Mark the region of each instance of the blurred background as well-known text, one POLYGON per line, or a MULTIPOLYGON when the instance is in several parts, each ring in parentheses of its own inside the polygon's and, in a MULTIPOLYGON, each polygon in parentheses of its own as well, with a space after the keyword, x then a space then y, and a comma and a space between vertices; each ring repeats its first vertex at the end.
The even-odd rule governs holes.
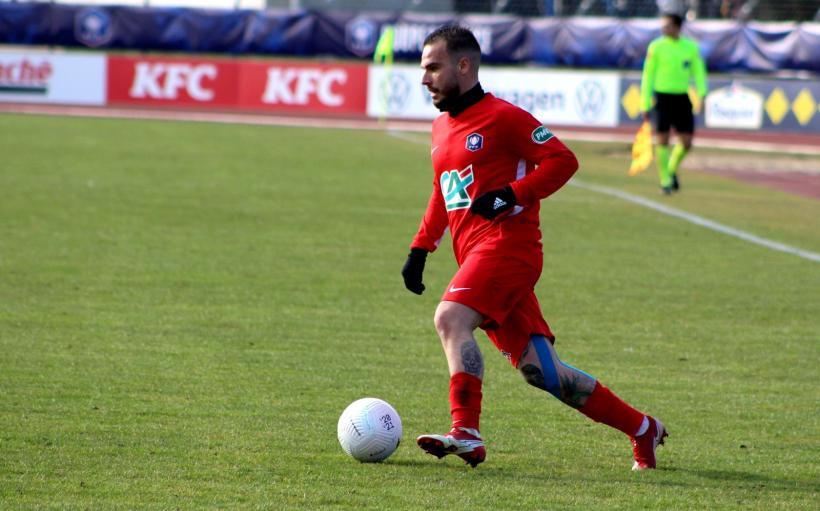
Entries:
POLYGON ((233 111, 243 113, 428 121, 438 115, 419 79, 418 64, 425 36, 441 25, 456 23, 472 28, 482 48, 482 84, 494 94, 527 110, 549 125, 631 132, 640 124, 640 80, 647 47, 660 33, 660 13, 677 13, 684 17, 683 35, 696 41, 709 72, 709 96, 693 98, 699 128, 740 132, 739 138, 787 133, 811 137, 808 144, 820 147, 820 49, 820 0, 170 0, 0 1, 0 104, 86 105, 233 111), (389 29, 393 35, 390 70, 373 62, 378 41, 389 29))
POLYGON ((820 1, 816 0, 119 0, 87 0, 82 2, 59 0, 33 0, 45 3, 147 6, 166 6, 208 8, 260 9, 271 8, 388 11, 437 12, 511 14, 522 16, 587 16, 650 17, 655 16, 661 11, 683 12, 688 19, 787 20, 799 21, 820 20, 820 1))

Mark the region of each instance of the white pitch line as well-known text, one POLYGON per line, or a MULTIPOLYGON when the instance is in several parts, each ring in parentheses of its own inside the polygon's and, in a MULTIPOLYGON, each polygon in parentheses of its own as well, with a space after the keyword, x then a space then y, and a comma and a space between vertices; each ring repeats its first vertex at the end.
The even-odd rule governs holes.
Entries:
POLYGON ((728 226, 688 212, 633 194, 609 187, 582 182, 576 179, 572 179, 569 184, 580 188, 615 197, 689 222, 700 226, 774 250, 792 254, 816 262, 820 262, 820 254, 795 247, 760 237, 745 231, 728 226))
MULTIPOLYGON (((704 136, 699 138, 695 144, 699 147, 718 149, 726 149, 739 151, 769 153, 786 153, 813 156, 820 156, 820 147, 796 144, 784 144, 726 139, 711 138, 704 136)), ((571 140, 584 142, 619 143, 627 143, 631 145, 634 140, 634 134, 612 133, 603 133, 576 131, 570 129, 564 130, 559 127, 553 130, 562 140, 571 140)))
MULTIPOLYGON (((202 111, 194 112, 190 111, 155 109, 27 104, 0 103, 0 113, 13 113, 43 115, 111 118, 130 118, 256 125, 269 125, 278 126, 400 131, 409 132, 430 133, 431 125, 429 121, 406 120, 393 120, 325 118, 263 114, 202 111)), ((710 138, 708 134, 700 134, 696 146, 744 151, 800 154, 814 156, 820 155, 820 146, 808 144, 789 144, 742 140, 710 138)), ((635 135, 614 132, 602 133, 580 131, 558 127, 553 130, 561 139, 588 142, 604 142, 631 143, 635 135)))
MULTIPOLYGON (((569 184, 583 189, 615 197, 662 213, 736 238, 774 250, 792 254, 816 262, 820 262, 820 254, 798 248, 754 235, 745 231, 731 227, 679 209, 671 207, 649 199, 613 188, 583 182, 574 177, 569 184)), ((427 141, 393 131, 387 131, 388 135, 395 138, 417 144, 427 144, 427 141)))
MULTIPOLYGON (((429 126, 418 123, 389 121, 385 123, 357 120, 308 119, 297 117, 278 117, 235 114, 177 112, 173 111, 142 111, 135 109, 106 109, 93 107, 61 107, 34 105, 0 105, 0 112, 94 117, 142 118, 247 124, 279 125, 309 127, 386 130, 388 135, 398 139, 418 144, 429 144, 429 139, 420 140, 401 132, 405 131, 429 133, 429 126)), ((584 183, 574 179, 569 183, 578 187, 619 198, 695 224, 719 232, 771 249, 788 253, 816 262, 820 262, 820 254, 759 237, 750 233, 724 225, 684 211, 669 207, 648 199, 612 188, 584 183)), ((589 134, 568 133, 570 138, 584 139, 589 134)), ((805 153, 804 147, 789 147, 805 154, 813 154, 813 149, 805 153)), ((753 145, 749 143, 745 143, 747 150, 753 145)), ((782 150, 789 146, 776 145, 782 150)), ((597 137, 591 135, 590 140, 597 137)))

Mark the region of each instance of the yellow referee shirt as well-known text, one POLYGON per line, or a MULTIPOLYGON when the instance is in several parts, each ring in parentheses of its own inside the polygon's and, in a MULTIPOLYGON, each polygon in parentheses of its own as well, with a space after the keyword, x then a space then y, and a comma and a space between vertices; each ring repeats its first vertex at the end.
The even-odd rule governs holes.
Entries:
POLYGON ((648 112, 652 106, 652 99, 655 92, 674 94, 684 94, 688 92, 690 81, 694 79, 697 94, 702 98, 707 94, 706 69, 697 44, 694 40, 683 37, 675 38, 663 36, 651 42, 648 48, 646 59, 644 63, 641 87, 641 111, 648 112))

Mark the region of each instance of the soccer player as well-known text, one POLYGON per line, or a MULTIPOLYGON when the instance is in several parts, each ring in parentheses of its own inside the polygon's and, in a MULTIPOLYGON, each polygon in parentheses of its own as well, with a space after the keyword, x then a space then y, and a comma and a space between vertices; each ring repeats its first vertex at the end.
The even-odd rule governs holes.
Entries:
POLYGON ((664 14, 661 19, 662 36, 652 41, 649 46, 644 64, 641 85, 641 108, 644 120, 648 120, 654 94, 656 101, 656 159, 662 193, 667 195, 679 190, 679 181, 677 173, 680 164, 691 147, 694 133, 694 122, 693 107, 688 95, 690 81, 694 79, 697 94, 702 102, 707 93, 706 70, 696 42, 680 35, 683 19, 678 14, 664 14), (669 143, 671 126, 675 128, 679 140, 670 154, 669 143))
POLYGON ((594 377, 561 361, 554 347, 554 337, 542 314, 533 289, 542 271, 542 251, 538 202, 560 189, 579 167, 574 154, 531 114, 484 91, 478 81, 480 46, 470 30, 456 26, 444 26, 431 33, 424 41, 421 66, 424 71, 422 83, 429 90, 434 105, 444 113, 433 122, 431 156, 434 170, 433 191, 402 272, 406 288, 419 295, 424 291, 423 274, 427 253, 435 251, 448 226, 459 268, 446 289, 433 318, 449 365, 452 426, 448 433, 419 435, 416 442, 423 450, 438 457, 455 454, 474 467, 485 460, 486 450, 479 428, 484 362, 473 332, 480 327, 530 384, 543 390, 592 419, 622 431, 632 439, 635 470, 656 468, 655 449, 667 434, 662 423, 629 406, 594 377))

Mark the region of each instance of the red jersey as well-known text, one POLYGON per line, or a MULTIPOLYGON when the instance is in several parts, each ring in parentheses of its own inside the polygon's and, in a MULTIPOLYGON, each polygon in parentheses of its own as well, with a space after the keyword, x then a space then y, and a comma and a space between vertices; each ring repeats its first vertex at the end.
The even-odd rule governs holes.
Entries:
POLYGON ((540 201, 563 186, 579 167, 573 153, 546 128, 529 113, 488 93, 477 102, 455 116, 445 112, 433 122, 431 156, 434 170, 433 191, 419 229, 410 247, 434 251, 449 225, 456 259, 460 266, 468 255, 481 250, 530 260, 534 256, 541 257, 541 234, 539 226, 540 201), (470 207, 474 199, 485 193, 510 185, 518 204, 506 214, 491 221, 471 212, 470 207))

